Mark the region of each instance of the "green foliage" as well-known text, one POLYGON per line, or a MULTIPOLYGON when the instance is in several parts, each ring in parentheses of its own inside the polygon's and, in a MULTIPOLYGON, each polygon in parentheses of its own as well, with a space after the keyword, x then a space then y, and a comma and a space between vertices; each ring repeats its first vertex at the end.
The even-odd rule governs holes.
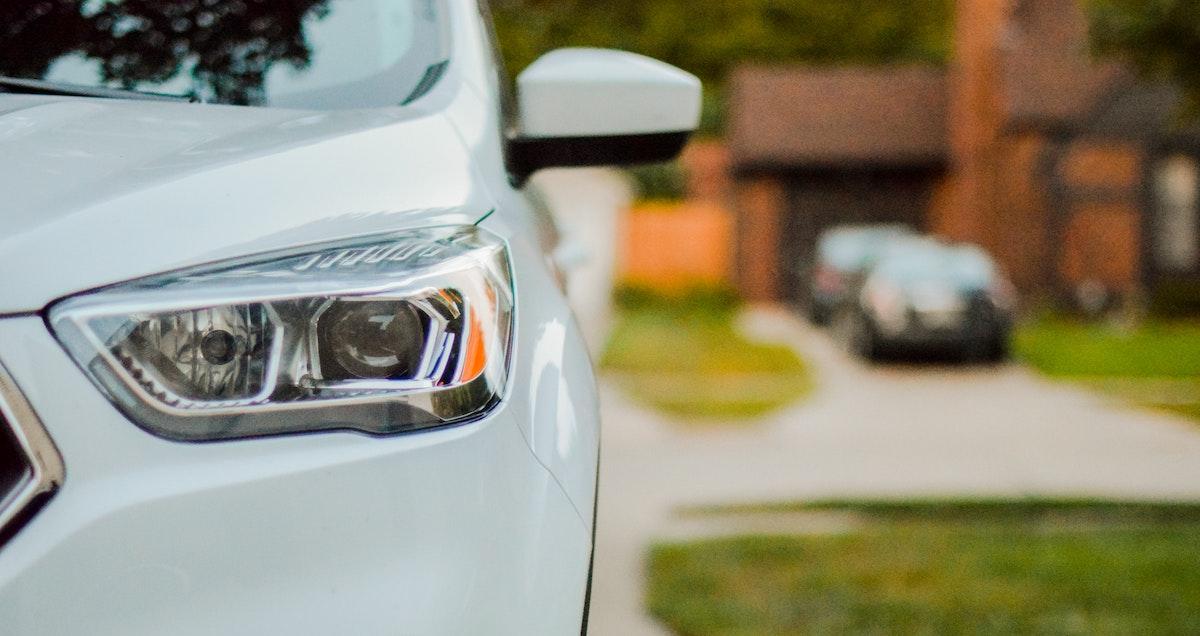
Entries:
POLYGON ((724 322, 731 322, 734 314, 743 304, 736 291, 728 286, 718 285, 694 286, 679 293, 671 294, 664 293, 651 288, 637 285, 623 284, 614 289, 613 298, 616 306, 623 311, 632 312, 653 312, 675 316, 686 319, 713 320, 724 322))
POLYGON ((187 69, 195 96, 240 104, 261 103, 266 73, 279 62, 301 69, 310 63, 311 52, 302 26, 306 17, 328 15, 328 0, 292 0, 286 2, 211 0, 203 2, 78 2, 70 0, 5 0, 0 3, 0 76, 41 77, 56 58, 73 53, 100 62, 104 81, 135 89, 140 82, 162 82, 187 69))
POLYGON ((1112 56, 1130 61, 1145 75, 1153 79, 1171 81, 1181 88, 1187 97, 1190 116, 1200 115, 1200 64, 1195 63, 1200 57, 1200 0, 1087 0, 1086 5, 1090 21, 1090 32, 1093 50, 1101 55, 1112 56))
POLYGON ((803 371, 804 366, 789 348, 781 346, 750 342, 736 332, 731 321, 721 314, 677 309, 669 310, 647 309, 623 312, 612 334, 601 361, 606 370, 630 374, 663 374, 696 377, 706 376, 719 377, 780 373, 789 374, 803 371))
POLYGON ((952 0, 723 0, 719 2, 697 2, 690 0, 493 0, 492 9, 508 70, 515 74, 549 50, 567 46, 591 46, 624 49, 661 59, 699 75, 712 95, 705 109, 704 132, 715 133, 721 129, 720 89, 732 67, 742 62, 841 64, 888 64, 910 62, 944 63, 949 56, 952 15, 952 0))
POLYGON ((699 288, 670 297, 639 287, 623 287, 614 295, 620 312, 602 359, 602 365, 634 398, 667 413, 693 420, 723 420, 753 418, 773 411, 808 393, 812 384, 806 366, 788 346, 750 341, 735 329, 734 320, 739 302, 736 296, 724 288, 699 288))
POLYGON ((686 193, 686 177, 682 165, 678 160, 673 162, 643 165, 630 168, 626 171, 634 178, 639 198, 645 200, 656 200, 673 201, 682 200, 686 193))
POLYGON ((1184 522, 1200 524, 1200 504, 1185 502, 1120 501, 1082 498, 1031 498, 1020 499, 963 498, 929 499, 841 499, 775 502, 686 507, 678 509, 679 514, 689 517, 766 514, 848 512, 877 521, 947 521, 981 523, 1033 522, 1051 524, 1062 521, 1064 517, 1082 521, 1121 523, 1169 523, 1184 522))
POLYGON ((724 97, 724 90, 718 85, 709 85, 704 92, 702 106, 701 119, 698 131, 699 136, 716 137, 723 131, 726 118, 726 103, 724 97))
POLYGON ((1200 628, 1200 523, 1197 507, 1071 502, 1066 504, 1017 502, 1008 511, 1002 501, 980 505, 973 517, 970 505, 909 502, 891 509, 886 505, 844 506, 851 529, 844 534, 769 537, 755 536, 654 546, 649 556, 647 598, 649 610, 679 634, 934 633, 1196 633, 1200 628))
POLYGON ((905 61, 941 62, 947 59, 952 8, 948 0, 841 0, 834 2, 811 0, 724 0, 720 2, 697 2, 686 0, 610 0, 600 3, 583 0, 497 0, 492 4, 500 39, 512 69, 522 69, 547 50, 564 46, 594 46, 618 48, 654 56, 692 71, 708 83, 721 84, 731 65, 742 61, 840 63, 891 63, 905 61))

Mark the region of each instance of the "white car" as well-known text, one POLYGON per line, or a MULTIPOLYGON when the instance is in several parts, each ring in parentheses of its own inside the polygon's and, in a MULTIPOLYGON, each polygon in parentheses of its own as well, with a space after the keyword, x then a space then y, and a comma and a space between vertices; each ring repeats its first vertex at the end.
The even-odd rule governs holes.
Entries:
POLYGON ((600 423, 592 367, 562 292, 552 253, 522 188, 530 174, 544 167, 633 163, 673 157, 699 120, 699 82, 680 70, 630 53, 572 48, 550 53, 523 72, 510 108, 485 11, 473 0, 335 0, 324 2, 100 3, 24 3, 36 11, 80 11, 82 23, 113 37, 72 47, 36 31, 43 14, 5 24, 0 38, 24 37, 21 57, 0 64, 0 270, 0 634, 568 634, 586 630, 600 423), (260 12, 302 6, 298 38, 287 20, 260 12))

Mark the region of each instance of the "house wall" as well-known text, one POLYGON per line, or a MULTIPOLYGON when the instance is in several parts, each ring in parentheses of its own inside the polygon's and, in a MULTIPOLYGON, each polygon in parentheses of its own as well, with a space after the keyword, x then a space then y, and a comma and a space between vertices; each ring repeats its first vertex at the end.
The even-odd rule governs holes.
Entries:
POLYGON ((1069 290, 1085 282, 1099 283, 1109 290, 1123 295, 1138 294, 1142 276, 1141 224, 1143 199, 1143 164, 1146 156, 1139 146, 1085 139, 1068 144, 1056 166, 1058 187, 1061 191, 1059 204, 1063 211, 1061 242, 1056 265, 1062 284, 1069 290))
POLYGON ((945 188, 948 192, 942 204, 931 211, 931 230, 947 239, 977 244, 991 252, 1018 288, 1026 292, 1038 292, 1055 286, 1055 219, 1046 186, 1047 169, 1053 161, 1049 139, 1039 133, 1006 130, 1000 45, 1014 4, 1008 0, 959 0, 957 5, 954 56, 950 71, 950 172, 945 188))
POLYGON ((1006 120, 1001 55, 1014 4, 1007 0, 958 0, 954 56, 950 74, 950 109, 951 167, 945 200, 931 211, 931 229, 947 239, 977 243, 992 252, 1021 291, 1035 295, 1068 294, 1083 281, 1096 281, 1120 293, 1134 293, 1140 282, 1140 193, 1141 155, 1135 147, 1078 138, 1055 137, 1019 127, 1006 120))
POLYGON ((973 242, 990 249, 999 242, 994 229, 1000 225, 996 177, 1002 165, 1000 138, 1003 119, 1001 95, 998 88, 1000 80, 1000 51, 997 45, 1006 20, 1010 0, 959 0, 956 10, 954 55, 949 68, 949 116, 948 127, 950 147, 950 204, 935 217, 931 229, 950 240, 973 242))
MULTIPOLYGON (((897 182, 860 180, 852 187, 844 176, 869 173, 868 161, 840 167, 840 176, 820 175, 822 168, 795 157, 791 166, 750 164, 755 172, 738 175, 731 186, 710 169, 693 172, 691 189, 700 200, 720 199, 719 191, 732 190, 729 206, 737 212, 735 281, 745 296, 756 301, 791 298, 798 286, 797 268, 817 232, 834 223, 920 219, 911 223, 951 241, 975 243, 990 251, 1026 297, 1069 296, 1084 282, 1095 282, 1120 295, 1136 296, 1154 273, 1147 274, 1142 233, 1148 225, 1145 146, 1078 132, 1092 129, 1105 104, 1104 73, 1098 73, 1083 51, 1086 25, 1076 0, 957 0, 954 54, 948 72, 948 155, 944 172, 931 171, 918 189, 897 182), (1061 89, 1072 73, 1091 76, 1077 82, 1088 94, 1061 89), (1020 37, 1035 39, 1041 48, 1018 49, 1020 37), (1012 66, 1015 52, 1022 52, 1022 65, 1012 66), (898 200, 907 213, 891 209, 898 200), (1062 43, 1061 50, 1045 43, 1062 43)), ((716 149, 698 147, 692 154, 697 166, 715 166, 716 149)))
POLYGON ((737 212, 735 263, 735 280, 738 290, 745 299, 754 302, 768 302, 780 299, 780 266, 778 245, 786 203, 786 192, 784 180, 773 174, 745 175, 733 184, 734 208, 737 212))
POLYGON ((992 201, 986 210, 993 220, 990 234, 982 243, 995 257, 1018 288, 1028 292, 1048 289, 1054 286, 1054 255, 1057 231, 1044 177, 1050 157, 1051 144, 1044 136, 1031 133, 1003 136, 994 145, 993 150, 997 168, 991 177, 995 179, 992 201))
POLYGON ((727 206, 732 186, 732 176, 730 172, 730 156, 726 145, 723 141, 715 139, 698 139, 690 142, 684 150, 680 160, 685 173, 686 181, 685 187, 687 199, 691 201, 727 206))

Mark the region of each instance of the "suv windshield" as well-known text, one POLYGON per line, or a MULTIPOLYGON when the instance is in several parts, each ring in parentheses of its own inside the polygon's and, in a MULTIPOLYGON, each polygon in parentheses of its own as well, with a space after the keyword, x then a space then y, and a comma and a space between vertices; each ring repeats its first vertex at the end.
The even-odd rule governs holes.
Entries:
POLYGON ((841 272, 850 272, 861 271, 878 252, 885 248, 888 243, 911 235, 911 230, 901 225, 880 225, 878 226, 845 226, 833 229, 824 234, 819 242, 818 249, 820 260, 841 272))
POLYGON ((372 107, 408 103, 431 88, 445 68, 448 51, 442 0, 5 0, 0 3, 0 76, 40 80, 85 87, 105 87, 184 96, 211 102, 310 108, 372 107))
POLYGON ((995 266, 989 257, 979 249, 969 247, 921 246, 915 245, 906 249, 895 251, 882 261, 877 268, 877 275, 905 287, 915 284, 932 282, 948 284, 962 290, 975 290, 988 288, 996 276, 995 266))

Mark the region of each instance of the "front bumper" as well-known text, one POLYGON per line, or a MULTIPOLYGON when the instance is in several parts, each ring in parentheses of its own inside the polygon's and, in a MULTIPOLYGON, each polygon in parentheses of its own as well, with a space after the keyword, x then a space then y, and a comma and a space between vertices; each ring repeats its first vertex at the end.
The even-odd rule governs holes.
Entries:
POLYGON ((54 340, 39 317, 0 318, 0 356, 62 453, 66 481, 50 503, 0 550, 0 613, 6 634, 88 634, 571 633, 580 628, 591 531, 551 474, 538 462, 522 434, 518 415, 506 403, 484 421, 456 428, 388 438, 333 433, 203 444, 170 442, 149 435, 123 418, 83 375, 54 340))
POLYGON ((876 328, 881 344, 890 348, 906 351, 925 351, 934 352, 967 349, 984 346, 1006 340, 1011 327, 1008 318, 991 309, 973 310, 954 316, 923 315, 910 309, 907 313, 903 328, 891 331, 876 328))

